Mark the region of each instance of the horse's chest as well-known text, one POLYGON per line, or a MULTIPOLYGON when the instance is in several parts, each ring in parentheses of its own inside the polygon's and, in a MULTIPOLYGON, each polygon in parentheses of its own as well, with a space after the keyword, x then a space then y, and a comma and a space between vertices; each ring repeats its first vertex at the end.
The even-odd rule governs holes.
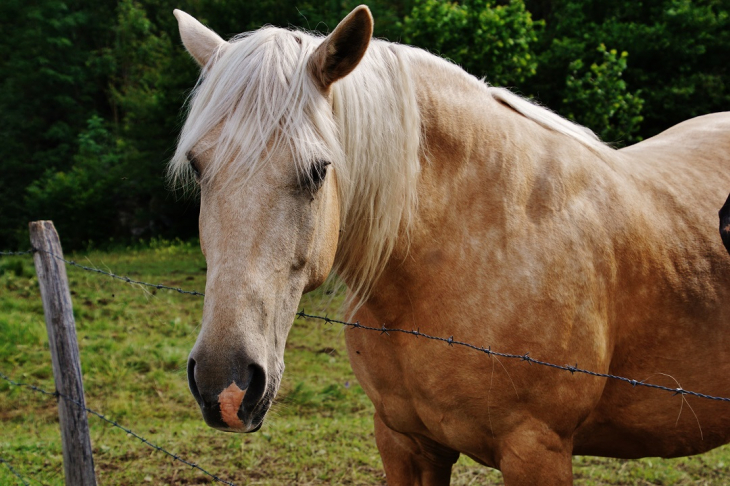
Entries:
POLYGON ((493 378, 494 387, 483 388, 484 383, 492 370, 490 361, 478 355, 466 356, 443 343, 398 333, 383 334, 365 330, 349 329, 345 333, 351 364, 360 384, 373 403, 378 416, 388 427, 399 432, 427 437, 456 448, 468 450, 472 442, 479 443, 483 439, 473 437, 473 430, 485 430, 490 417, 481 410, 488 406, 488 393, 503 394, 507 383, 501 375, 493 378), (462 420, 466 416, 475 417, 485 423, 475 427, 473 422, 462 420), (464 390, 479 390, 475 394, 464 390))
POLYGON ((374 405, 378 414, 385 423, 392 428, 403 430, 410 429, 413 424, 417 422, 417 415, 414 405, 414 396, 413 391, 409 385, 411 379, 409 375, 408 357, 403 355, 389 338, 390 336, 350 328, 346 333, 346 339, 351 365, 359 382, 374 405))

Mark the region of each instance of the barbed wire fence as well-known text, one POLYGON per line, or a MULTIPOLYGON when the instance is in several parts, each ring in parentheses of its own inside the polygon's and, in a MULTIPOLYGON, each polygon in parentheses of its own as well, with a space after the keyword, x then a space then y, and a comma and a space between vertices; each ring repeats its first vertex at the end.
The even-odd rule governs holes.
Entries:
MULTIPOLYGON (((134 438, 149 447, 170 457, 174 460, 199 471, 215 482, 232 486, 236 485, 232 482, 228 481, 205 469, 196 463, 187 460, 179 455, 156 444, 127 427, 120 424, 115 420, 85 405, 82 392, 80 400, 56 390, 50 391, 34 384, 26 383, 14 380, 2 370, 0 370, 0 379, 9 385, 9 388, 16 388, 28 390, 41 395, 61 400, 86 413, 94 416, 105 423, 123 431, 129 436, 134 438)), ((130 284, 145 285, 161 289, 166 288, 177 291, 184 294, 203 295, 202 293, 188 291, 163 285, 140 282, 127 277, 123 277, 98 269, 78 264, 50 251, 38 249, 32 249, 27 251, 0 251, 0 256, 25 256, 40 252, 45 253, 69 266, 74 266, 89 272, 100 273, 130 284)), ((6 459, 0 456, 0 460, 8 469, 22 484, 26 485, 31 483, 6 459)), ((56 378, 56 388, 59 387, 58 378, 56 378)), ((68 474, 65 480, 69 481, 68 474)), ((75 326, 71 321, 71 327, 75 326)), ((49 340, 51 338, 49 330, 49 340)))
MULTIPOLYGON (((454 336, 446 337, 435 336, 424 333, 417 329, 408 329, 388 327, 384 324, 380 327, 371 327, 363 325, 358 322, 348 322, 318 315, 308 314, 303 310, 296 312, 298 318, 321 320, 329 324, 336 324, 352 328, 378 332, 382 334, 398 333, 405 334, 445 343, 451 346, 458 346, 468 348, 485 354, 490 357, 494 356, 523 361, 529 364, 534 364, 564 371, 621 381, 629 384, 634 387, 646 387, 669 392, 675 395, 688 395, 711 400, 730 402, 730 398, 714 396, 684 389, 680 387, 672 388, 612 374, 602 373, 580 368, 577 363, 573 365, 559 365, 531 357, 529 351, 523 354, 505 353, 492 350, 490 346, 486 347, 456 340, 454 336)), ((132 284, 144 285, 152 288, 169 290, 184 294, 204 296, 202 292, 135 280, 129 277, 115 274, 98 268, 80 265, 74 261, 65 259, 49 252, 45 252, 69 265, 91 272, 100 274, 132 284)), ((29 250, 20 254, 31 254, 34 250, 29 250)))
MULTIPOLYGON (((480 346, 457 340, 453 335, 448 337, 430 335, 417 329, 408 329, 388 327, 384 324, 380 327, 367 326, 356 322, 350 322, 307 313, 302 309, 295 314, 299 318, 319 320, 331 325, 339 325, 353 329, 377 332, 387 337, 393 334, 403 334, 447 344, 452 347, 456 346, 470 349, 484 354, 489 357, 499 357, 522 361, 529 365, 533 364, 575 374, 582 374, 624 382, 634 387, 644 387, 671 393, 673 396, 686 395, 715 401, 730 402, 730 398, 710 395, 678 387, 672 388, 626 377, 580 368, 577 363, 573 365, 551 363, 532 357, 528 351, 522 354, 500 352, 494 350, 489 346, 480 346)), ((175 460, 200 471, 215 481, 223 484, 234 485, 199 466, 151 442, 127 428, 76 401, 57 392, 50 392, 34 385, 14 381, 1 371, 0 377, 11 385, 28 389, 35 392, 67 400, 107 423, 120 429, 150 447, 171 457, 175 460)), ((168 290, 183 294, 204 297, 204 292, 142 281, 93 267, 86 266, 47 251, 35 249, 24 251, 0 251, 0 256, 18 256, 31 255, 36 252, 41 251, 63 262, 67 265, 134 285, 140 285, 162 290, 168 290)), ((24 484, 28 484, 25 480, 7 461, 0 457, 0 463, 4 463, 15 476, 24 484)))

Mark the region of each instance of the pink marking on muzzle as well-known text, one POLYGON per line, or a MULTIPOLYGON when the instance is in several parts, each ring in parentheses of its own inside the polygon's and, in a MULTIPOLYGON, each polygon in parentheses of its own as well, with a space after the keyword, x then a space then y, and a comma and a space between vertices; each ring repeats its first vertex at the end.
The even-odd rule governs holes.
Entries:
POLYGON ((230 427, 236 429, 240 429, 244 427, 243 423, 239 418, 237 414, 241 404, 247 391, 241 389, 233 382, 219 394, 218 400, 220 407, 223 421, 230 427))

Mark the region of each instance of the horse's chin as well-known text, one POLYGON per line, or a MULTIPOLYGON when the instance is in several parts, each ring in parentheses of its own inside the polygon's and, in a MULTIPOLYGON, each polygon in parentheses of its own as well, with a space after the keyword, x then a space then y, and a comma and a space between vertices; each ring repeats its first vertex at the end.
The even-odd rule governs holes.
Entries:
POLYGON ((253 433, 259 431, 263 425, 264 420, 262 419, 259 423, 251 428, 236 428, 226 427, 212 426, 214 429, 225 432, 238 433, 253 433))

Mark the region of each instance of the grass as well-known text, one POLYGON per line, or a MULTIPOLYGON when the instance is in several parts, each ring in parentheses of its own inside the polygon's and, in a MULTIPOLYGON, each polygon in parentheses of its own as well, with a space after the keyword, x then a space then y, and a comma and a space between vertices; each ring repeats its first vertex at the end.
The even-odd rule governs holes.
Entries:
MULTIPOLYGON (((70 267, 68 271, 74 307, 88 406, 121 423, 156 444, 235 484, 268 485, 348 484, 377 485, 385 482, 372 431, 372 405, 356 382, 347 360, 341 328, 317 322, 295 321, 286 347, 286 370, 277 401, 260 433, 245 435, 223 434, 205 426, 186 384, 186 359, 197 335, 203 300, 199 297, 135 286, 70 267)), ((0 370, 15 379, 53 390, 53 376, 37 281, 30 257, 0 258, 0 370)), ((0 455, 33 484, 62 485, 64 481, 56 403, 53 399, 0 382, 0 455)), ((647 459, 636 461, 582 457, 574 458, 576 485, 725 485, 730 474, 730 448, 724 447, 698 457, 671 460, 647 459)), ((103 485, 154 484, 211 485, 211 478, 152 449, 90 415, 89 419, 98 480, 103 485)), ((76 261, 144 281, 203 291, 205 282, 205 262, 196 245, 190 243, 153 241, 148 247, 70 255, 76 261)), ((452 485, 501 484, 501 475, 462 457, 454 469, 452 485)), ((341 299, 317 291, 303 298, 302 304, 309 313, 335 315, 341 299)), ((0 485, 21 484, 5 465, 0 464, 0 485)))

